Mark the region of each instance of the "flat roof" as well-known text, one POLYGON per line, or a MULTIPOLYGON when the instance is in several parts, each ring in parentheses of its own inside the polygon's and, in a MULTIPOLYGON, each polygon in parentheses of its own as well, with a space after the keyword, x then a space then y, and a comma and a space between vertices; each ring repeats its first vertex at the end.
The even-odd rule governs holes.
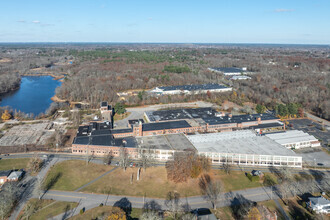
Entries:
POLYGON ((0 175, 1 177, 5 176, 8 177, 10 175, 11 171, 12 170, 7 170, 5 171, 0 171, 0 175))
POLYGON ((246 122, 257 121, 260 116, 261 120, 261 121, 274 120, 278 120, 280 119, 270 114, 266 114, 268 113, 264 114, 255 114, 239 115, 235 115, 231 117, 227 116, 205 118, 204 121, 210 125, 222 124, 233 123, 239 123, 246 122))
POLYGON ((273 134, 266 134, 267 137, 275 141, 280 144, 288 144, 300 142, 311 141, 318 141, 315 137, 309 134, 299 130, 291 130, 287 131, 273 134))
POLYGON ((254 131, 248 130, 242 130, 238 131, 217 133, 202 134, 196 135, 187 135, 187 137, 199 152, 229 153, 234 154, 266 155, 283 156, 297 156, 294 152, 279 144, 269 138, 265 136, 257 136, 254 131))
POLYGON ((86 136, 93 132, 103 130, 110 130, 112 127, 111 122, 105 121, 107 122, 90 122, 89 125, 83 125, 78 127, 77 136, 86 136))
POLYGON ((156 121, 163 121, 174 120, 183 119, 202 118, 206 118, 216 116, 214 115, 218 112, 212 108, 208 107, 206 108, 191 108, 183 109, 185 108, 179 109, 160 110, 156 111, 146 111, 145 113, 148 117, 149 120, 153 122, 156 121))
POLYGON ((124 146, 130 148, 135 148, 137 145, 136 141, 134 137, 116 138, 114 138, 111 134, 109 135, 100 135, 92 136, 94 135, 88 136, 79 136, 74 139, 73 144, 83 145, 87 145, 106 146, 124 146))
POLYGON ((140 137, 136 137, 137 142, 140 148, 147 148, 165 150, 174 150, 181 151, 192 150, 196 150, 194 146, 191 143, 186 137, 185 135, 181 134, 168 134, 164 135, 146 136, 140 137))
POLYGON ((142 126, 142 130, 145 131, 161 130, 170 129, 186 128, 191 127, 187 121, 183 120, 180 120, 176 121, 171 121, 163 122, 151 123, 143 124, 142 126))
POLYGON ((252 129, 256 129, 269 128, 278 127, 282 127, 283 125, 283 123, 278 122, 272 123, 261 124, 254 126, 249 127, 252 129))
POLYGON ((211 84, 201 84, 187 85, 169 86, 162 86, 157 88, 161 89, 165 91, 180 90, 194 91, 199 90, 208 90, 221 89, 225 89, 230 88, 224 85, 220 84, 213 83, 215 84, 209 83, 211 84))
POLYGON ((128 133, 132 132, 132 129, 130 128, 126 128, 128 129, 112 129, 111 132, 113 134, 128 133))

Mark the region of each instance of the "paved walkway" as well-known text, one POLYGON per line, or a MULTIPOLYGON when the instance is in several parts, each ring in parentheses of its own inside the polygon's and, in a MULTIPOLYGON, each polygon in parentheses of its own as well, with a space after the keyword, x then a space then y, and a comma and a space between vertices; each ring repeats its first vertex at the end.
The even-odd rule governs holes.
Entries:
POLYGON ((94 179, 88 183, 82 186, 74 191, 75 192, 81 191, 81 190, 95 182, 103 177, 108 174, 112 172, 118 168, 119 167, 114 167, 114 168, 110 170, 98 177, 94 179))
MULTIPOLYGON (((72 216, 78 214, 81 209, 84 208, 87 210, 96 207, 101 203, 105 205, 112 206, 128 205, 134 208, 143 208, 146 203, 151 203, 155 204, 161 209, 166 210, 165 200, 156 198, 148 198, 128 196, 120 196, 101 194, 96 194, 76 192, 58 191, 53 190, 46 193, 43 198, 46 199, 50 199, 62 201, 74 202, 78 202, 79 204, 77 208, 57 216, 52 219, 63 219, 63 215, 65 217, 72 216)), ((236 203, 236 197, 242 196, 247 199, 253 201, 257 202, 261 201, 270 200, 272 194, 272 198, 278 198, 277 195, 271 193, 271 189, 267 187, 266 188, 260 187, 258 188, 249 189, 245 190, 241 190, 233 192, 223 193, 219 202, 217 206, 220 207, 229 206, 234 203, 236 203)), ((202 197, 200 196, 193 197, 187 197, 181 198, 181 205, 189 209, 202 208, 211 208, 211 204, 202 197)))

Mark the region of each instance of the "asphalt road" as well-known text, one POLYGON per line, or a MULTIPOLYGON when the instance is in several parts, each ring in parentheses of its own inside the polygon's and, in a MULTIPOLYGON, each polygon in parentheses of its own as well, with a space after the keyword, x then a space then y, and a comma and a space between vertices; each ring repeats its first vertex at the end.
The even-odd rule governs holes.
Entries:
MULTIPOLYGON (((145 204, 153 204, 154 207, 157 207, 162 210, 166 210, 165 200, 156 198, 149 198, 125 196, 119 196, 100 194, 81 193, 77 192, 57 191, 48 191, 43 198, 46 199, 51 199, 61 201, 76 202, 80 203, 79 204, 78 208, 66 214, 71 216, 78 214, 80 210, 84 207, 88 209, 96 207, 102 203, 109 206, 129 207, 136 208, 143 208, 145 204)), ((249 200, 256 202, 268 200, 273 199, 278 199, 278 196, 274 193, 272 193, 271 189, 267 187, 267 188, 260 187, 256 188, 231 192, 222 194, 221 199, 217 205, 219 207, 229 206, 234 203, 235 204, 237 203, 235 198, 242 196, 249 200)), ((191 197, 181 198, 180 202, 181 206, 186 208, 190 210, 197 208, 212 208, 211 204, 202 197, 198 196, 196 197, 191 197)), ((60 216, 56 217, 60 219, 60 216)))

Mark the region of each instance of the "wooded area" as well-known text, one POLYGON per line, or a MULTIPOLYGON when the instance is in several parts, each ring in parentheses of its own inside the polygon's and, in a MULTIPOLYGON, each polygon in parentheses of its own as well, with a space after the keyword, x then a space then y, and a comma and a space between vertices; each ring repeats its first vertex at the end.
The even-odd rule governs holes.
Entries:
MULTIPOLYGON (((119 102, 117 92, 137 89, 146 90, 159 86, 210 83, 223 83, 234 88, 238 97, 266 106, 269 110, 275 110, 276 104, 287 104, 291 103, 301 105, 304 109, 329 120, 330 114, 330 76, 330 50, 327 46, 255 46, 193 45, 155 45, 143 44, 121 45, 88 45, 58 45, 50 46, 44 45, 1 46, 0 59, 0 92, 7 92, 16 87, 20 76, 28 73, 45 72, 57 75, 67 74, 61 87, 56 90, 56 94, 59 98, 71 101, 84 101, 90 103, 92 107, 97 107, 101 101, 105 100, 113 104, 119 102), (208 67, 246 67, 253 72, 251 80, 241 80, 231 81, 221 74, 209 71, 208 67)), ((128 105, 179 102, 204 99, 218 102, 224 94, 212 94, 192 96, 171 96, 151 97, 141 92, 140 96, 128 96, 122 103, 128 105)))

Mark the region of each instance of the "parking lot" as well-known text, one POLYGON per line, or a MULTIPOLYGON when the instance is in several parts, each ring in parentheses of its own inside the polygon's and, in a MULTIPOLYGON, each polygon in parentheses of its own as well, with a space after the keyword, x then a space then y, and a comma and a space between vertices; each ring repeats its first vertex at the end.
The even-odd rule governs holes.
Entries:
POLYGON ((325 130, 322 129, 322 125, 311 120, 307 119, 300 119, 298 120, 288 120, 289 124, 290 122, 289 126, 287 126, 288 129, 295 130, 301 130, 314 136, 318 139, 322 141, 322 145, 325 146, 329 143, 330 143, 330 132, 327 128, 327 126, 325 126, 325 130))

